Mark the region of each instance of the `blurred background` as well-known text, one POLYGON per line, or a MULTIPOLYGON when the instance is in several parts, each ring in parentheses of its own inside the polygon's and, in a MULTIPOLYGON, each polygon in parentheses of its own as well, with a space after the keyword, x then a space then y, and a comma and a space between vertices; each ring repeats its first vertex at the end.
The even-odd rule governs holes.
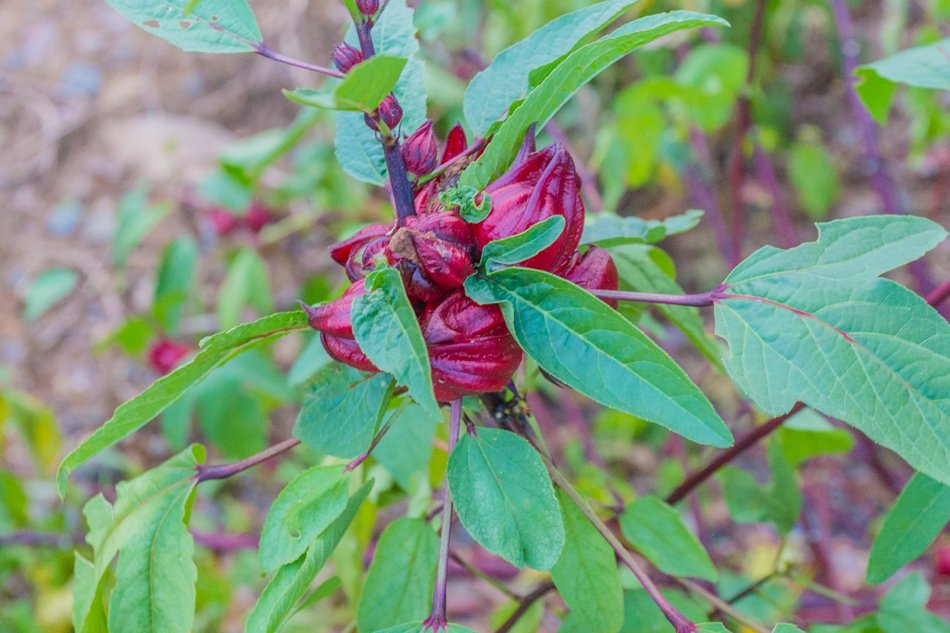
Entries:
MULTIPOLYGON (((198 440, 208 444, 212 462, 242 458, 290 435, 303 384, 328 360, 313 337, 290 337, 222 368, 149 427, 79 472, 64 503, 58 500, 51 477, 62 454, 109 417, 114 409, 192 353, 201 337, 259 315, 333 297, 347 284, 325 248, 364 223, 385 221, 391 212, 386 195, 345 175, 334 160, 332 114, 302 111, 280 94, 282 88, 319 86, 320 77, 251 55, 189 55, 133 26, 101 0, 2 0, 0 15, 0 632, 70 631, 72 546, 83 539, 82 502, 198 440)), ((755 0, 643 1, 629 15, 686 7, 725 16, 733 29, 679 34, 623 61, 580 92, 542 139, 567 139, 582 176, 587 209, 660 220, 695 207, 706 212, 698 229, 663 241, 682 287, 694 292, 713 288, 739 259, 764 243, 787 247, 815 238, 814 221, 888 211, 919 214, 950 227, 950 100, 947 92, 900 88, 886 124, 867 126, 850 103, 843 72, 849 57, 865 63, 950 36, 949 0, 865 0, 848 3, 855 40, 844 44, 825 0, 767 1, 749 85, 750 48, 759 3, 755 0)), ((803 571, 797 581, 778 584, 753 607, 768 621, 795 605, 805 621, 835 621, 863 611, 876 594, 863 583, 870 522, 889 506, 911 471, 898 459, 877 451, 855 433, 836 428, 827 451, 800 470, 807 512, 799 527, 784 537, 768 524, 736 525, 715 486, 703 500, 704 539, 718 559, 753 579, 781 552, 803 571)), ((199 548, 198 631, 239 631, 262 586, 254 550, 263 514, 279 488, 309 459, 303 451, 199 497, 192 522, 199 548)), ((581 0, 424 0, 413 2, 427 70, 429 114, 441 136, 461 117, 460 104, 466 81, 499 51, 561 13, 591 4, 581 0)), ((684 447, 648 427, 547 386, 531 405, 554 435, 553 442, 592 490, 600 490, 605 476, 618 490, 670 490, 684 475, 684 447)), ((342 3, 331 0, 251 1, 271 49, 326 66, 349 21, 342 3)), ((684 365, 724 412, 748 426, 750 420, 729 383, 684 338, 657 315, 645 314, 644 324, 684 365)), ((514 606, 506 595, 454 569, 451 609, 478 631, 497 626, 514 606)), ((950 615, 950 540, 945 536, 918 565, 934 587, 932 608, 950 615)), ((950 277, 950 244, 944 243, 919 267, 898 273, 897 278, 925 295, 950 277)), ((350 618, 345 595, 297 616, 292 631, 343 631, 350 618)), ((472 548, 472 561, 492 573, 514 578, 514 570, 472 548)), ((431 487, 438 487, 444 453, 410 467, 431 472, 431 487)), ((362 561, 344 548, 336 567, 359 575, 362 561)), ((752 451, 741 464, 753 472, 767 472, 765 454, 752 451)), ((523 630, 556 630, 540 608, 523 630)), ((405 483, 393 465, 389 476, 393 496, 405 483)), ((385 490, 377 511, 398 516, 399 504, 385 506, 385 490)), ((652 255, 672 274, 665 252, 652 255)), ((530 588, 530 571, 514 581, 530 588)))

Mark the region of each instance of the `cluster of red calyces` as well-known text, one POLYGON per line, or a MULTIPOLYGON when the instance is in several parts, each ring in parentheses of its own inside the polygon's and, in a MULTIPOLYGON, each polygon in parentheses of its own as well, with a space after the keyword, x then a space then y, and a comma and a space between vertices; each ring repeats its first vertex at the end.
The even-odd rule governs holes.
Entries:
POLYGON ((507 328, 497 306, 480 306, 467 297, 462 287, 465 279, 473 272, 482 248, 489 242, 520 233, 551 216, 562 215, 567 225, 556 242, 521 265, 554 273, 588 289, 617 289, 617 271, 607 251, 593 247, 582 253, 577 250, 584 222, 584 209, 579 192, 579 180, 572 159, 564 147, 555 144, 536 152, 530 135, 510 170, 486 188, 493 207, 484 221, 471 225, 441 203, 438 194, 450 185, 458 170, 471 158, 464 132, 458 125, 451 130, 440 158, 431 122, 427 122, 402 142, 401 151, 408 171, 419 177, 439 173, 415 188, 415 215, 407 218, 403 226, 370 225, 330 249, 332 258, 344 267, 353 284, 338 300, 309 310, 309 324, 320 332, 326 349, 337 360, 366 371, 377 370, 356 343, 349 315, 353 300, 365 293, 364 277, 382 263, 400 270, 407 294, 415 308, 429 353, 436 398, 444 403, 464 396, 503 390, 520 362, 523 354, 507 328))

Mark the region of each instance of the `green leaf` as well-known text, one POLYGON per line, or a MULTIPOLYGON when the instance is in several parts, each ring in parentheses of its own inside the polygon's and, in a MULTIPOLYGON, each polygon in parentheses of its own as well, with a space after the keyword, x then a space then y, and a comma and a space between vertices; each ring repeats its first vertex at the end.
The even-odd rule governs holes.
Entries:
POLYGON ((731 633, 722 623, 714 622, 710 622, 708 623, 701 623, 697 624, 697 633, 731 633))
POLYGON ((203 340, 200 351, 191 361, 158 380, 140 394, 117 408, 113 416, 63 459, 57 474, 57 487, 61 497, 65 492, 68 477, 72 471, 105 449, 121 440, 145 425, 184 394, 187 389, 202 380, 215 368, 253 346, 307 327, 307 316, 301 311, 274 314, 211 336, 203 340))
POLYGON ((509 267, 482 278, 470 277, 465 286, 469 296, 479 303, 500 303, 507 324, 522 348, 543 368, 559 380, 600 403, 662 425, 694 441, 721 447, 731 444, 731 434, 708 400, 671 358, 635 326, 604 303, 577 286, 546 272, 509 267))
MULTIPOLYGON (((405 0, 389 0, 372 30, 372 37, 378 54, 404 58, 409 60, 392 92, 403 109, 401 128, 408 133, 418 128, 426 118, 425 64, 416 57, 419 45, 413 20, 413 11, 407 5, 405 0)), ((336 112, 335 152, 339 162, 346 172, 356 179, 376 185, 386 184, 387 173, 382 145, 376 138, 376 133, 365 124, 363 114, 358 112, 336 112)), ((352 28, 346 36, 346 42, 359 47, 355 32, 352 28)))
POLYGON ((291 101, 297 104, 325 109, 356 111, 366 113, 372 113, 395 86, 407 62, 407 59, 388 55, 377 55, 353 67, 331 93, 327 93, 305 88, 299 88, 292 90, 284 90, 283 94, 291 101))
POLYGON ((288 383, 293 386, 298 386, 314 378, 319 371, 327 367, 333 360, 327 353, 320 336, 317 332, 309 338, 288 373, 288 383))
POLYGON ((264 450, 267 442, 267 422, 259 396, 252 392, 248 383, 235 372, 229 371, 233 364, 215 371, 195 389, 196 410, 201 429, 206 439, 229 459, 243 459, 264 450))
POLYGON ((72 269, 64 268, 53 268, 43 272, 30 284, 24 299, 24 318, 29 321, 36 320, 52 307, 71 293, 77 284, 78 276, 72 269))
MULTIPOLYGON (((400 625, 377 631, 374 633, 433 633, 433 628, 420 622, 418 623, 409 623, 400 625)), ((440 630, 441 633, 477 633, 471 629, 460 625, 449 623, 446 628, 440 630)))
POLYGON ((107 0, 108 4, 124 17, 150 33, 164 39, 184 51, 220 53, 256 52, 262 36, 253 13, 245 0, 202 0, 196 4, 193 0, 155 0, 147 2, 140 0, 107 0))
POLYGON ((856 90, 878 122, 882 124, 886 122, 887 114, 895 88, 894 84, 899 83, 917 87, 941 90, 950 90, 950 67, 947 62, 950 57, 950 37, 931 44, 905 50, 873 63, 859 67, 855 72, 859 79, 856 90))
POLYGON ((376 631, 399 624, 424 618, 430 610, 439 554, 439 538, 426 521, 420 518, 401 518, 389 524, 381 535, 364 583, 357 612, 357 623, 360 631, 376 631))
POLYGON ((294 428, 294 436, 313 449, 337 457, 352 458, 366 451, 370 444, 393 393, 393 378, 385 373, 369 374, 340 363, 334 363, 320 372, 310 384, 294 428))
POLYGON ((157 224, 171 213, 173 207, 169 202, 156 205, 149 205, 148 200, 149 191, 147 187, 141 186, 125 194, 120 201, 118 211, 118 224, 112 246, 113 263, 115 267, 122 269, 126 264, 130 254, 157 224))
POLYGON ((635 548, 663 572, 673 576, 688 576, 714 581, 718 578, 718 573, 704 547, 685 525, 677 511, 656 497, 642 497, 627 505, 619 520, 623 535, 635 548))
POLYGON ((915 572, 898 581, 880 601, 877 619, 883 633, 950 633, 950 622, 925 609, 931 594, 931 588, 919 572, 915 572))
POLYGON ((517 264, 533 257, 554 243, 562 233, 566 224, 563 216, 554 215, 532 226, 521 233, 490 242, 483 247, 480 266, 491 269, 495 265, 512 265, 517 264))
POLYGON ((564 528, 559 507, 545 467, 537 453, 526 440, 510 432, 499 429, 479 427, 477 434, 463 436, 450 456, 447 468, 447 480, 461 523, 479 544, 520 568, 526 565, 539 570, 550 569, 558 560, 565 542, 564 528))
POLYGON ((528 87, 529 76, 532 70, 557 61, 587 39, 601 30, 637 1, 635 0, 612 0, 593 5, 561 16, 542 27, 523 40, 509 47, 498 54, 489 66, 474 76, 466 89, 463 105, 465 118, 476 136, 484 136, 492 124, 503 116, 511 103, 523 96, 528 87))
POLYGON ((388 432, 377 445, 373 452, 373 457, 386 468, 400 487, 408 492, 412 489, 414 474, 426 472, 432 455, 432 444, 437 428, 437 421, 425 415, 422 409, 415 404, 411 404, 401 413, 388 432), (412 450, 405 449, 411 446, 412 450))
POLYGON ((723 487, 725 500, 731 516, 738 523, 749 524, 763 522, 773 522, 782 534, 789 532, 796 522, 801 511, 802 499, 792 468, 785 459, 778 442, 769 443, 768 458, 773 481, 770 486, 761 486, 749 473, 734 467, 723 468, 718 476, 723 487))
MULTIPOLYGON (((674 633, 674 629, 653 601, 642 588, 625 592, 624 599, 624 623, 621 633, 674 633)), ((697 621, 708 617, 705 610, 704 605, 697 604, 679 592, 672 590, 667 590, 662 593, 680 612, 693 621, 697 621)), ((585 628, 582 633, 588 633, 585 628)))
POLYGON ((439 406, 435 399, 427 348, 416 315, 406 295, 400 273, 391 267, 371 272, 366 278, 365 286, 368 292, 352 301, 351 318, 356 340, 360 347, 376 367, 393 375, 398 383, 407 387, 412 398, 433 418, 441 418, 439 406))
POLYGON ((104 583, 97 582, 94 564, 85 558, 77 551, 75 551, 73 593, 73 625, 75 633, 107 633, 107 617, 102 597, 102 590, 104 583))
POLYGON ((704 214, 701 210, 691 209, 680 215, 670 217, 663 220, 648 220, 635 216, 620 216, 607 211, 587 216, 580 244, 593 244, 605 247, 627 244, 655 243, 671 235, 688 231, 698 226, 704 214))
POLYGON ((694 45, 683 60, 676 72, 676 81, 681 85, 695 90, 695 96, 686 103, 693 119, 703 130, 711 132, 720 128, 732 119, 736 101, 741 91, 745 88, 748 69, 748 54, 744 49, 733 44, 723 43, 694 45))
POLYGON ((571 97, 577 90, 615 62, 640 47, 665 35, 682 29, 705 26, 728 25, 722 18, 685 11, 674 11, 645 17, 624 25, 601 39, 581 47, 569 55, 533 90, 528 94, 519 108, 510 114, 494 135, 481 157, 464 171, 460 180, 460 185, 483 189, 511 163, 528 128, 533 124, 543 127, 571 97))
POLYGON ((775 626, 772 633, 805 633, 805 632, 793 624, 784 623, 780 623, 775 626))
POLYGON ((233 259, 218 293, 217 310, 218 328, 230 328, 240 323, 243 311, 246 306, 251 306, 261 313, 267 313, 274 309, 267 266, 254 249, 248 247, 241 249, 233 259))
MULTIPOLYGON (((684 291, 675 280, 675 264, 670 256, 658 248, 644 245, 631 244, 609 248, 617 269, 621 284, 621 288, 635 291, 674 294, 683 294, 684 291)), ((718 369, 725 371, 722 361, 723 350, 718 340, 706 331, 706 327, 698 309, 693 307, 664 304, 656 304, 652 306, 657 310, 686 336, 701 353, 718 369)))
POLYGON ((839 196, 839 186, 837 170, 832 157, 822 145, 803 142, 797 142, 790 148, 787 166, 790 180, 796 192, 797 197, 803 208, 811 218, 821 219, 827 216, 831 206, 839 196))
POLYGON ((884 520, 881 530, 874 539, 870 553, 867 572, 867 581, 875 585, 888 579, 903 566, 920 556, 950 522, 950 487, 917 472, 907 484, 884 520))
MULTIPOLYGON (((324 112, 314 109, 301 109, 290 126, 270 129, 237 141, 228 145, 219 156, 219 162, 225 170, 247 183, 256 183, 267 168, 300 143, 311 129, 315 127, 325 116, 324 112)), ((231 205, 226 205, 240 215, 246 215, 248 203, 235 208, 231 205)), ((239 191, 235 197, 242 197, 243 193, 239 191)))
POLYGON ((343 511, 317 539, 309 545, 305 555, 293 562, 283 566, 271 578, 248 617, 245 627, 245 633, 275 633, 294 612, 294 608, 306 592, 346 532, 373 486, 373 480, 369 480, 359 488, 353 496, 349 498, 343 511))
POLYGON ((262 570, 272 571, 299 558, 320 534, 329 527, 346 508, 348 483, 344 465, 313 466, 292 479, 276 498, 267 515, 261 533, 259 550, 262 570))
POLYGON ((767 246, 746 259, 727 277, 725 293, 715 307, 716 333, 728 342, 732 356, 726 360, 727 369, 740 388, 767 413, 780 416, 799 400, 832 418, 844 420, 908 461, 913 467, 944 483, 950 483, 950 401, 944 396, 950 389, 950 325, 919 296, 893 282, 875 276, 917 258, 944 239, 947 231, 927 219, 909 216, 871 216, 819 224, 820 240, 783 251, 767 246))
POLYGON ((791 466, 795 467, 813 457, 826 454, 847 453, 854 444, 853 435, 847 430, 834 427, 825 417, 813 410, 806 408, 792 416, 784 422, 778 432, 784 456, 791 466))
POLYGON ((552 578, 559 592, 572 613, 584 622, 587 630, 597 633, 617 633, 623 622, 623 594, 614 552, 610 546, 571 500, 562 492, 558 490, 557 495, 564 523, 565 545, 557 562, 551 569, 552 578))
POLYGON ((479 223, 485 220, 492 210, 492 201, 488 194, 471 187, 454 187, 442 191, 439 195, 440 203, 448 210, 454 210, 464 220, 469 223, 479 223))
POLYGON ((183 237, 175 240, 164 249, 158 271, 153 306, 153 312, 157 319, 169 334, 176 335, 178 331, 183 305, 194 282, 199 256, 197 243, 190 237, 183 237))

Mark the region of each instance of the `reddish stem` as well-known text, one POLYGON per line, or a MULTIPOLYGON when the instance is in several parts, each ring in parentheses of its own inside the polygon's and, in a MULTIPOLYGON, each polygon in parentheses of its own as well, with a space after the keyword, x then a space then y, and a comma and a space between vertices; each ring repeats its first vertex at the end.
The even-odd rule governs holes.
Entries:
POLYGON ((605 299, 651 303, 689 306, 700 307, 714 306, 723 291, 723 286, 712 291, 696 294, 676 295, 656 293, 650 293, 627 291, 600 290, 596 289, 590 290, 591 294, 600 298, 605 299))
POLYGON ((797 231, 791 218, 780 183, 777 177, 771 160, 768 154, 760 144, 756 143, 753 154, 753 160, 760 181, 768 190, 772 200, 771 215, 778 239, 781 245, 786 248, 797 246, 800 242, 797 231))
POLYGON ((300 444, 300 440, 291 437, 255 455, 235 463, 214 465, 198 465, 196 479, 198 483, 205 481, 228 478, 251 468, 283 453, 300 444))
POLYGON ((927 303, 936 308, 950 297, 950 278, 942 284, 926 295, 925 299, 927 303))

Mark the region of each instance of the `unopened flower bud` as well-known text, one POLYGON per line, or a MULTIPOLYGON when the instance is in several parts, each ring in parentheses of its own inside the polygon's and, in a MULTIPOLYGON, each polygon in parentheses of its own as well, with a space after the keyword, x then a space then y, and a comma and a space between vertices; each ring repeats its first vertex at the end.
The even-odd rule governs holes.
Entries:
MULTIPOLYGON (((616 266, 609 252, 603 248, 591 247, 584 253, 575 253, 563 271, 559 273, 562 277, 587 290, 617 290, 619 283, 619 278, 616 266)), ((617 301, 605 300, 611 307, 616 307, 617 301)))
POLYGON ((243 218, 244 225, 253 233, 259 233, 264 226, 274 221, 274 216, 270 208, 260 202, 254 202, 248 209, 246 214, 243 218))
POLYGON ((379 0, 356 0, 356 4, 361 13, 369 17, 374 15, 379 9, 380 4, 379 0))
POLYGON ((160 339, 151 346, 148 352, 148 359, 150 364, 159 374, 164 375, 172 371, 192 350, 187 346, 167 339, 160 339))
POLYGON ((396 98, 392 95, 388 95, 380 104, 378 110, 380 118, 387 127, 393 130, 399 125, 403 115, 403 111, 396 98))
POLYGON ((436 165, 438 149, 432 127, 432 121, 428 120, 404 140, 401 149, 406 168, 411 173, 418 175, 424 175, 430 173, 436 165))
POLYGON ((394 233, 385 250, 388 262, 402 271, 407 293, 411 298, 427 303, 437 301, 450 291, 460 288, 467 277, 474 272, 473 261, 475 253, 475 244, 469 225, 456 215, 449 213, 434 213, 426 215, 409 217, 405 225, 394 233))
POLYGON ((345 74, 354 66, 363 61, 363 56, 361 51, 345 43, 336 46, 333 51, 331 58, 334 64, 341 72, 345 74))

